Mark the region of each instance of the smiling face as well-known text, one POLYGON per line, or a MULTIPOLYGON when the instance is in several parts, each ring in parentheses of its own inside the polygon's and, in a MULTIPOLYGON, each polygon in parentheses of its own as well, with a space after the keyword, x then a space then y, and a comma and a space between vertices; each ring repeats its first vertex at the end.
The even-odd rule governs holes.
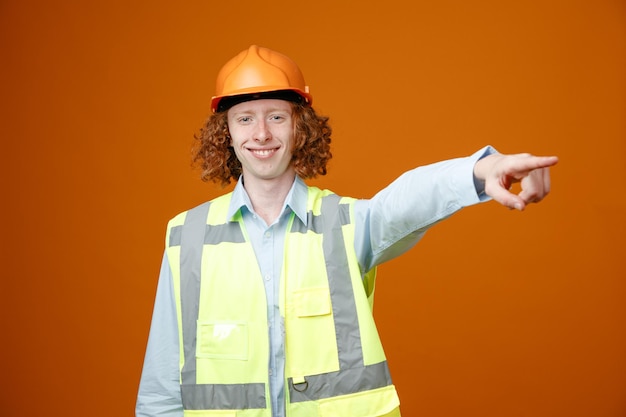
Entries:
POLYGON ((228 126, 234 151, 242 166, 242 172, 247 184, 256 180, 293 182, 295 172, 291 164, 294 131, 292 115, 292 105, 288 101, 276 99, 261 99, 240 103, 228 109, 228 126))

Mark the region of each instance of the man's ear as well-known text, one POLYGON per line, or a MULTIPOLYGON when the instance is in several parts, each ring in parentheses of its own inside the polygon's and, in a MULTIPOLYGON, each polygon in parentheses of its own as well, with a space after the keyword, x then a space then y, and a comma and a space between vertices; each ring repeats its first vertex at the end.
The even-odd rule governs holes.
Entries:
POLYGON ((228 139, 228 146, 232 147, 233 145, 232 136, 231 138, 230 132, 228 128, 228 126, 227 125, 225 130, 226 130, 225 134, 227 139, 228 139))

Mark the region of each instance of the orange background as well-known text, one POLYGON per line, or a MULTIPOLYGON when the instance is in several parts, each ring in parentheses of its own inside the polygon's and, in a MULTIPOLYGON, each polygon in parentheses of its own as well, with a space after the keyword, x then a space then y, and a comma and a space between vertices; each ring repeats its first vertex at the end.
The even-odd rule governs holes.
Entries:
POLYGON ((334 155, 328 175, 313 182, 347 196, 369 197, 408 168, 473 152, 487 143, 506 153, 525 151, 559 155, 562 161, 552 170, 553 192, 543 203, 519 214, 492 203, 464 210, 433 229, 410 253, 381 267, 375 311, 405 416, 453 416, 614 417, 626 415, 626 226, 626 5, 624 1, 415 1, 353 2, 332 0, 256 2, 72 1, 55 2, 6 0, 0 1, 2 175, 4 234, 0 314, 2 332, 0 412, 3 416, 132 416, 147 336, 167 220, 174 214, 224 192, 217 186, 202 183, 189 167, 191 139, 207 116, 217 70, 228 59, 254 42, 290 55, 303 69, 319 112, 332 116, 334 155))

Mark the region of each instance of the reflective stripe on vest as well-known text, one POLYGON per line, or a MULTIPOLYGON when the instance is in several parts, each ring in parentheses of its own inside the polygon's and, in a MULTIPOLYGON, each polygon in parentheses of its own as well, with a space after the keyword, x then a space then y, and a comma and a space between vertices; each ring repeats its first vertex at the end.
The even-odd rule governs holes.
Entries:
MULTIPOLYGON (((377 389, 392 385, 386 361, 365 366, 354 291, 348 263, 348 256, 341 227, 350 223, 350 204, 340 204, 341 198, 333 194, 322 197, 320 215, 315 215, 312 209, 307 212, 307 227, 295 220, 289 233, 304 233, 311 232, 323 236, 322 250, 325 259, 330 261, 326 265, 338 353, 339 371, 315 375, 303 375, 303 379, 288 377, 289 402, 294 403, 311 401, 377 389)), ((265 383, 219 384, 196 384, 196 342, 197 321, 199 316, 202 255, 203 245, 214 245, 226 242, 246 243, 240 222, 232 221, 216 225, 206 224, 212 202, 187 211, 184 224, 172 227, 169 232, 169 247, 180 246, 180 294, 183 348, 185 361, 181 371, 181 390, 184 409, 193 410, 224 409, 255 409, 267 407, 265 383)), ((220 204, 228 204, 229 198, 220 200, 220 204)))

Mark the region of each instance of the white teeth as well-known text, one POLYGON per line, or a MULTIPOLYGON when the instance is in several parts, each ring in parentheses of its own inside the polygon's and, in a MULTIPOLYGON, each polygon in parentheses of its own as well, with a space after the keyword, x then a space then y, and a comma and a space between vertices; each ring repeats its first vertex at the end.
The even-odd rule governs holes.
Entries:
POLYGON ((269 155, 275 151, 273 150, 269 150, 265 149, 267 150, 253 150, 252 152, 256 154, 261 156, 265 156, 269 155))

